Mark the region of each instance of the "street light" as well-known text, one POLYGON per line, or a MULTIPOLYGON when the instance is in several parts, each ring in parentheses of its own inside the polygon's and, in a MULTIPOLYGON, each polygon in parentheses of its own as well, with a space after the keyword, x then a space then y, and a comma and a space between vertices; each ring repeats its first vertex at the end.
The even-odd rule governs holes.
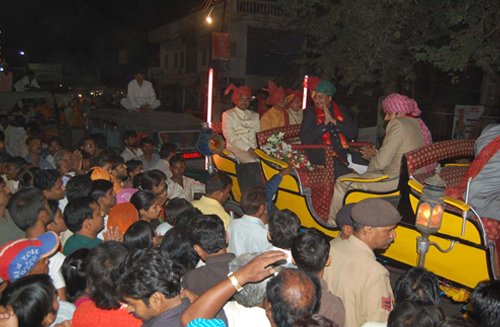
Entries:
POLYGON ((415 225, 417 230, 422 234, 422 237, 417 237, 417 252, 419 256, 418 266, 424 267, 426 255, 428 252, 431 245, 433 245, 440 251, 444 253, 451 251, 455 242, 453 241, 449 249, 444 250, 437 244, 429 240, 429 236, 437 233, 441 226, 444 213, 444 200, 446 183, 440 176, 441 168, 439 164, 435 169, 435 174, 425 180, 425 185, 422 191, 422 195, 419 201, 417 208, 416 221, 415 225))
POLYGON ((22 57, 23 55, 24 57, 25 53, 24 51, 20 51, 19 53, 22 57))
POLYGON ((212 17, 211 16, 212 13, 215 7, 212 7, 209 13, 206 18, 207 23, 211 24, 213 21, 212 17))

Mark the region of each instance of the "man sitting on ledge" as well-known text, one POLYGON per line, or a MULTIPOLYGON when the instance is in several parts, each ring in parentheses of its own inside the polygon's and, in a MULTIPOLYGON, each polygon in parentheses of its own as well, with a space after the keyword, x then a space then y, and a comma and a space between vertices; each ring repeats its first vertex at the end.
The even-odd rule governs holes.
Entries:
POLYGON ((120 100, 122 106, 129 111, 134 112, 145 112, 156 109, 161 106, 161 102, 157 98, 151 82, 144 80, 144 74, 138 71, 135 75, 135 79, 129 82, 127 90, 127 97, 120 100))
POLYGON ((423 121, 417 118, 421 112, 414 100, 399 94, 393 93, 386 98, 382 103, 383 110, 386 114, 384 119, 389 122, 386 129, 386 136, 380 151, 372 147, 366 147, 361 150, 364 158, 370 161, 367 172, 363 174, 350 174, 342 176, 341 179, 348 178, 373 179, 389 175, 389 180, 378 182, 368 182, 347 180, 347 181, 336 180, 333 198, 331 204, 328 222, 332 225, 336 225, 336 214, 343 205, 344 197, 348 189, 358 189, 379 192, 391 191, 396 189, 399 181, 399 176, 401 160, 403 154, 432 143, 432 138, 429 130, 423 121))

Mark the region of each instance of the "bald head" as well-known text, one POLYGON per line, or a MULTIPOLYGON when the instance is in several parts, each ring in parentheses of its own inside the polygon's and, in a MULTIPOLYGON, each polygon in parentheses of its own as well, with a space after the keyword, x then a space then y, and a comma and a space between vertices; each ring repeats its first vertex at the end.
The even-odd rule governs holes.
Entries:
POLYGON ((318 278, 310 275, 298 269, 283 269, 276 277, 269 281, 266 292, 267 298, 266 313, 272 325, 273 326, 284 327, 291 326, 294 321, 299 317, 308 314, 317 313, 319 309, 321 294, 321 288, 318 278))

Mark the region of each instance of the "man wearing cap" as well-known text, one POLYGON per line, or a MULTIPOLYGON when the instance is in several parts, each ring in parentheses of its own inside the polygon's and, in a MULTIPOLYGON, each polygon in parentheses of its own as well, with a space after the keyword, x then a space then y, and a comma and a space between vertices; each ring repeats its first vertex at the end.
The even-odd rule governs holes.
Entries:
POLYGON ((123 107, 129 111, 134 112, 148 112, 146 111, 157 109, 161 104, 160 100, 156 99, 156 94, 153 87, 151 82, 144 80, 144 74, 138 71, 135 75, 135 79, 129 82, 127 89, 127 97, 120 100, 120 102, 123 107))
POLYGON ((248 109, 251 99, 251 89, 247 86, 242 86, 238 88, 232 83, 225 91, 225 96, 233 90, 232 100, 235 105, 235 107, 223 113, 222 118, 222 124, 223 134, 227 142, 226 148, 233 152, 241 163, 250 163, 258 161, 258 157, 255 153, 255 149, 257 148, 256 133, 260 131, 259 115, 248 109))
POLYGON ((358 327, 367 321, 386 322, 390 312, 393 308, 393 293, 390 285, 389 272, 377 261, 373 251, 377 249, 386 250, 396 237, 395 229, 400 219, 400 214, 391 204, 384 200, 375 198, 363 200, 352 207, 351 216, 353 223, 354 233, 346 240, 332 245, 330 252, 332 259, 331 265, 325 269, 324 277, 331 292, 341 298, 346 312, 346 319, 344 327, 358 327))
MULTIPOLYGON (((333 149, 337 156, 334 159, 335 179, 352 171, 348 167, 348 154, 351 156, 353 161, 358 164, 368 164, 357 153, 349 151, 348 141, 356 138, 358 134, 358 129, 345 107, 337 105, 332 99, 337 89, 330 82, 311 76, 308 81, 307 87, 311 90, 314 105, 307 108, 304 112, 300 137, 303 144, 323 144, 332 145, 333 149)), ((308 157, 312 164, 325 165, 325 152, 321 149, 307 150, 308 157)))
POLYGON ((59 249, 59 239, 54 232, 47 232, 35 238, 27 239, 20 239, 9 242, 0 248, 0 284, 6 281, 13 281, 27 275, 40 274, 48 274, 48 269, 49 257, 59 249))
POLYGON ((332 246, 336 243, 341 242, 348 239, 353 233, 353 222, 351 216, 351 212, 353 207, 356 203, 349 203, 351 204, 344 205, 339 211, 337 215, 337 226, 339 227, 340 231, 337 237, 330 241, 330 245, 332 246))
POLYGON ((341 177, 346 178, 361 178, 370 179, 379 178, 388 175, 389 179, 378 182, 372 182, 368 183, 336 180, 335 187, 330 209, 329 223, 335 226, 335 221, 337 213, 343 205, 345 193, 350 189, 358 189, 379 192, 387 192, 396 189, 399 181, 399 177, 401 161, 403 154, 432 143, 432 138, 430 132, 424 122, 416 117, 421 113, 415 101, 405 96, 398 94, 391 94, 382 102, 382 106, 386 114, 384 119, 389 122, 386 129, 386 136, 380 149, 366 147, 361 150, 363 158, 369 161, 367 172, 363 174, 350 174, 341 177))
POLYGON ((273 106, 265 113, 264 113, 260 121, 261 129, 262 131, 279 127, 287 126, 290 124, 288 112, 285 109, 286 105, 285 94, 286 96, 283 86, 277 87, 275 83, 269 80, 268 84, 268 88, 262 88, 262 90, 267 91, 269 94, 265 104, 273 106))

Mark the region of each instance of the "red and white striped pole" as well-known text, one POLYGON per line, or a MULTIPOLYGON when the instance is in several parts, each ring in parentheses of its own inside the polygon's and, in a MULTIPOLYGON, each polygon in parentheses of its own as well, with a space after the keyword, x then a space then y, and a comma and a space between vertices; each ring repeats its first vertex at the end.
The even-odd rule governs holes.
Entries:
POLYGON ((308 79, 308 75, 305 75, 304 80, 303 97, 302 111, 303 110, 305 110, 307 106, 307 97, 308 97, 307 93, 308 89, 307 87, 308 79))

